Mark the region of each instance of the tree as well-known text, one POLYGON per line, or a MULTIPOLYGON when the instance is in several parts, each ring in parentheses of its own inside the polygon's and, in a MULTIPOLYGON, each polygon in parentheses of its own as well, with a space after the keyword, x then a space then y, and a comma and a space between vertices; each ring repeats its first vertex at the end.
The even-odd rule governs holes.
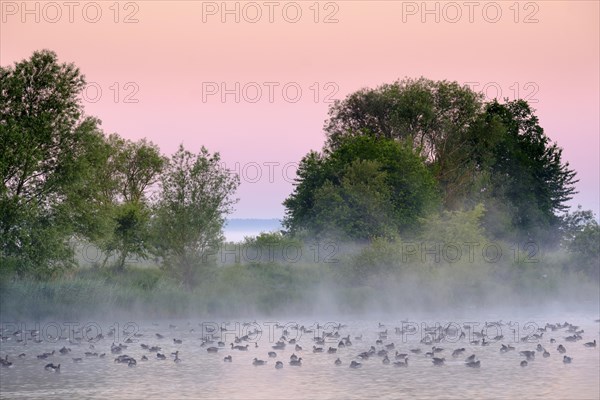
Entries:
POLYGON ((486 216, 486 225, 494 236, 501 236, 506 232, 511 232, 524 239, 545 241, 555 239, 560 220, 558 214, 567 208, 566 204, 576 192, 574 186, 576 182, 574 171, 569 168, 569 163, 562 162, 562 150, 546 136, 535 113, 524 100, 516 100, 501 104, 496 101, 489 103, 485 109, 487 121, 501 122, 503 133, 492 146, 480 148, 480 154, 489 159, 484 166, 489 175, 488 183, 480 191, 480 196, 494 212, 486 216))
POLYGON ((562 245, 572 256, 572 269, 583 271, 597 280, 600 279, 600 227, 591 210, 583 210, 579 205, 577 210, 571 213, 565 213, 561 219, 562 245))
POLYGON ((344 100, 335 102, 329 111, 329 117, 324 126, 327 136, 327 148, 336 149, 345 137, 363 135, 367 133, 376 137, 399 140, 412 144, 425 158, 442 190, 444 203, 450 208, 461 206, 460 201, 471 181, 463 179, 473 174, 468 170, 474 166, 470 161, 472 127, 476 122, 483 106, 482 95, 476 93, 466 86, 462 86, 455 82, 435 81, 421 78, 398 81, 391 84, 385 84, 375 89, 363 89, 351 94, 344 100))
POLYGON ((72 252, 68 245, 68 240, 75 231, 80 216, 84 213, 80 207, 92 193, 93 185, 88 189, 83 189, 95 167, 97 146, 102 140, 102 134, 98 128, 99 120, 84 115, 79 95, 85 84, 85 78, 73 64, 60 64, 54 52, 44 50, 33 54, 29 60, 24 60, 9 67, 0 67, 0 175, 3 184, 0 188, 0 234, 2 265, 12 265, 21 274, 31 271, 38 275, 48 273, 72 264, 72 252))
POLYGON ((156 218, 154 222, 158 238, 157 247, 158 254, 163 260, 163 266, 190 289, 195 285, 198 270, 203 262, 203 257, 223 241, 222 229, 224 222, 224 216, 232 211, 232 207, 238 200, 231 197, 239 185, 239 178, 220 167, 220 157, 218 153, 211 154, 203 146, 198 154, 193 154, 180 146, 178 151, 172 156, 161 178, 161 188, 156 210, 156 218))
POLYGON ((112 254, 116 252, 118 256, 115 266, 117 270, 123 270, 128 256, 133 254, 142 259, 147 257, 151 245, 150 220, 151 212, 147 194, 148 189, 157 182, 166 160, 161 154, 157 146, 145 139, 135 142, 123 139, 114 133, 108 137, 107 144, 109 149, 104 167, 97 171, 98 177, 102 182, 102 197, 106 204, 105 213, 99 214, 112 222, 106 235, 98 241, 99 246, 105 253, 104 266, 112 254))
POLYGON ((419 218, 437 205, 437 189, 435 181, 425 166, 421 157, 413 152, 412 148, 390 139, 383 139, 372 136, 345 137, 337 149, 321 153, 311 152, 304 157, 299 166, 294 192, 285 200, 286 214, 284 225, 293 233, 305 231, 319 235, 330 231, 350 238, 369 239, 375 236, 390 236, 392 232, 409 232, 417 227, 419 218))

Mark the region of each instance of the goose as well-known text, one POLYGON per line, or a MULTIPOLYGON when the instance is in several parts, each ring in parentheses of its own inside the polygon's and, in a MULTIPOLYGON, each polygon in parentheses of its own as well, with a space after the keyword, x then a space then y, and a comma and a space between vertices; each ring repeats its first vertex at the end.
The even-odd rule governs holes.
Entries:
POLYGON ((296 344, 295 347, 295 351, 302 351, 302 347, 300 345, 296 344))
POLYGON ((258 358, 254 358, 252 364, 255 366, 265 365, 266 363, 266 361, 257 359, 258 358))
POLYGON ((454 350, 452 354, 452 357, 456 357, 460 356, 464 351, 465 353, 465 348, 460 348, 455 350, 454 350))
POLYGON ((476 356, 474 355, 476 354, 473 354, 465 359, 465 363, 467 363, 475 361, 476 356))
POLYGON ((279 369, 283 368, 284 364, 283 366, 283 362, 279 361, 277 361, 275 365, 276 370, 277 369, 279 369))
POLYGON ((294 354, 293 353, 290 357, 291 362, 292 361, 296 361, 298 360, 298 356, 297 356, 294 354))
POLYGON ((595 348, 596 346, 596 340, 592 341, 594 342, 588 342, 583 345, 586 347, 591 348, 595 348))
POLYGON ((66 354, 71 351, 70 347, 68 350, 67 348, 63 346, 59 351, 59 353, 64 354, 62 355, 66 354))
POLYGON ((329 347, 329 348, 327 352, 329 354, 333 354, 337 352, 337 348, 329 347))
POLYGON ((566 353, 566 348, 561 344, 557 347, 557 351, 562 354, 566 353))
POLYGON ((45 368, 46 370, 52 372, 60 372, 60 364, 56 365, 52 364, 54 363, 50 363, 45 366, 45 368))
POLYGON ((395 357, 397 360, 401 360, 407 358, 408 356, 408 354, 404 353, 399 353, 396 351, 395 357))
POLYGON ((397 361, 392 364, 396 367, 407 367, 408 365, 408 358, 406 358, 403 360, 397 361))
POLYGON ((158 333, 156 333, 155 336, 159 339, 163 339, 164 337, 164 336, 158 333))
POLYGON ((25 353, 22 353, 18 355, 19 358, 23 358, 27 356, 26 355, 25 353))
POLYGON ((480 366, 480 360, 476 360, 478 361, 472 361, 465 364, 468 367, 475 368, 479 368, 480 366))
POLYGON ((217 353, 219 349, 217 348, 219 347, 209 347, 208 349, 207 347, 207 352, 210 353, 217 353))
POLYGON ((434 357, 432 360, 433 364, 437 366, 439 366, 444 365, 445 359, 446 358, 440 358, 434 357))
POLYGON ((526 350, 527 351, 520 351, 520 353, 519 354, 526 357, 528 359, 526 360, 531 360, 535 359, 535 353, 534 351, 530 351, 526 350))
POLYGON ((520 366, 522 367, 526 367, 528 364, 528 362, 524 360, 522 362, 521 360, 520 366))
POLYGON ((268 356, 271 358, 276 358, 277 356, 276 352, 270 351, 269 353, 268 351, 268 356))
POLYGON ((395 345, 394 343, 390 343, 390 344, 385 345, 385 347, 387 350, 391 350, 395 349, 395 345))
POLYGON ((563 358, 563 363, 568 364, 572 362, 572 357, 569 357, 565 355, 563 358))
POLYGON ((334 363, 336 366, 340 366, 342 363, 342 361, 338 358, 337 358, 334 363))
POLYGON ((323 352, 323 348, 319 347, 313 346, 313 353, 321 353, 323 352))
POLYGON ((9 362, 8 359, 8 355, 6 355, 4 359, 1 359, 0 357, 0 365, 7 368, 12 366, 12 362, 9 362))
POLYGON ((233 356, 229 355, 225 357, 224 357, 223 361, 226 362, 232 362, 232 357, 233 356))
POLYGON ((141 357, 141 361, 148 361, 148 359, 146 355, 144 355, 141 357))
POLYGON ((390 364, 390 361, 387 355, 383 358, 382 362, 385 366, 386 365, 390 364))
POLYGON ((128 367, 133 367, 137 365, 137 363, 135 359, 134 358, 130 358, 128 362, 128 367))
POLYGON ((438 353, 443 351, 445 349, 433 346, 432 348, 432 352, 434 353, 438 353))
POLYGON ((543 357, 546 358, 550 357, 550 353, 546 350, 544 348, 543 357))
POLYGON ((540 344, 538 344, 536 348, 536 351, 541 352, 545 351, 544 350, 543 346, 540 344))
POLYGON ((289 365, 292 366, 301 366, 302 364, 302 359, 301 357, 294 360, 290 360, 289 365))
POLYGON ((352 361, 350 365, 350 368, 356 369, 361 367, 362 365, 362 364, 356 361, 352 361))
POLYGON ((415 349, 411 349, 410 351, 414 354, 419 354, 421 353, 421 349, 417 348, 415 349))
POLYGON ((166 360, 166 356, 164 354, 158 353, 157 352, 156 358, 162 360, 166 360))
POLYGON ((182 340, 180 339, 176 339, 174 338, 173 340, 174 344, 182 344, 182 340))

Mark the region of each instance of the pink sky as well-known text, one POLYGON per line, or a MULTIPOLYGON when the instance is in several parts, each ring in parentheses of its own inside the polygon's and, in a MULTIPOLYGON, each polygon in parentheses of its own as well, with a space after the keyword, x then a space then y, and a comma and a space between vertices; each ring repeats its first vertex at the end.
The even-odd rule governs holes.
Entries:
MULTIPOLYGON (((97 87, 103 92, 96 102, 86 101, 86 113, 100 117, 107 133, 116 132, 129 139, 146 137, 158 144, 165 153, 171 153, 182 142, 193 151, 204 145, 211 151, 218 151, 229 168, 240 162, 245 176, 237 195, 240 199, 234 217, 251 218, 283 217, 282 202, 291 191, 295 164, 311 149, 320 149, 324 141, 322 126, 327 114, 326 97, 340 98, 364 86, 371 87, 405 77, 424 77, 478 83, 478 90, 486 85, 491 97, 499 87, 503 97, 531 99, 547 135, 564 149, 564 157, 579 174, 578 194, 573 201, 598 214, 600 201, 599 84, 599 1, 484 2, 427 2, 428 15, 420 2, 360 1, 315 2, 238 2, 239 22, 235 21, 236 14, 222 14, 222 2, 120 1, 74 2, 73 7, 64 3, 26 2, 0 1, 0 64, 6 66, 31 55, 32 51, 45 48, 56 51, 61 61, 75 62, 93 85, 88 92, 88 100, 95 100, 97 87), (233 90, 239 81, 239 104, 232 92, 222 103, 220 93, 210 95, 202 90, 223 84, 233 90), (297 102, 291 102, 298 87, 303 91, 297 102), (338 22, 323 23, 326 16, 338 22), (127 95, 138 103, 124 102, 127 95), (256 178, 257 164, 263 177, 256 178), (269 88, 273 89, 273 102, 269 98, 269 88), (257 86, 263 95, 257 98, 257 86)), ((227 2, 227 8, 234 10, 237 2, 227 2)))

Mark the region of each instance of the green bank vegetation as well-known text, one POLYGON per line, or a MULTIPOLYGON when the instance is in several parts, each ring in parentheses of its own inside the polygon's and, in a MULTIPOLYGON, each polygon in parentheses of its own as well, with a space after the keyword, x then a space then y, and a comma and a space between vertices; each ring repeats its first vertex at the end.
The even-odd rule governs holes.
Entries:
POLYGON ((220 167, 219 155, 202 148, 191 151, 181 146, 175 154, 164 156, 156 145, 145 139, 134 142, 102 131, 99 119, 85 114, 80 98, 87 82, 76 66, 59 62, 55 52, 41 51, 14 65, 0 68, 0 246, 0 297, 3 315, 39 317, 135 310, 152 316, 194 313, 310 312, 323 310, 354 311, 403 307, 437 307, 473 303, 483 306, 508 298, 524 302, 566 294, 583 299, 598 293, 600 229, 592 212, 580 209, 569 212, 566 204, 575 192, 576 174, 562 158, 562 150, 546 136, 533 110, 524 100, 485 102, 480 94, 454 82, 406 79, 372 89, 362 89, 331 105, 325 126, 326 140, 322 150, 309 152, 301 161, 294 190, 286 200, 285 232, 265 233, 236 244, 225 244, 222 231, 226 216, 233 210, 239 179, 220 167), (94 245, 104 256, 85 267, 75 252, 82 243, 94 245))

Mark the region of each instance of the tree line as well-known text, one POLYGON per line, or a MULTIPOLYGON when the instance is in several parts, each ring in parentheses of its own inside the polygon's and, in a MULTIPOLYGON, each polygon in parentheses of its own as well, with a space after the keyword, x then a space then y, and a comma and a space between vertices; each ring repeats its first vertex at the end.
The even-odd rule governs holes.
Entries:
MULTIPOLYGON (((576 174, 562 158, 562 149, 548 138, 533 110, 525 100, 484 101, 482 95, 459 83, 421 78, 401 80, 372 89, 364 88, 333 104, 324 126, 326 141, 322 151, 310 151, 301 161, 294 190, 284 202, 286 209, 284 224, 286 241, 325 236, 367 243, 375 241, 417 237, 429 226, 440 232, 464 218, 470 227, 475 214, 477 227, 491 239, 535 242, 549 246, 562 245, 597 276, 600 230, 592 212, 579 209, 569 214, 567 203, 575 193, 576 174)), ((237 200, 234 195, 239 183, 238 177, 220 168, 220 155, 203 148, 193 153, 182 146, 172 155, 164 156, 156 145, 145 139, 134 141, 101 131, 101 120, 85 114, 81 99, 86 80, 74 64, 60 63, 54 51, 43 50, 9 67, 0 67, 0 205, 0 268, 3 275, 49 277, 74 266, 73 241, 93 242, 106 256, 99 265, 123 271, 128 256, 155 260, 179 280, 193 286, 203 254, 223 242, 223 225, 237 200)))
POLYGON ((225 215, 230 212, 236 200, 233 195, 239 183, 238 178, 220 167, 219 153, 212 154, 203 147, 196 153, 181 147, 170 157, 164 156, 156 145, 145 139, 134 141, 125 139, 116 134, 105 135, 100 128, 101 121, 84 113, 81 96, 86 84, 85 78, 75 65, 59 62, 55 53, 50 51, 40 51, 13 66, 0 68, 0 174, 3 184, 0 188, 0 214, 1 260, 3 273, 46 278, 74 265, 73 241, 82 240, 94 243, 104 254, 103 266, 113 255, 117 255, 113 268, 123 270, 127 256, 135 255, 142 259, 152 257, 161 260, 162 265, 183 280, 194 279, 190 271, 200 258, 203 250, 220 242, 225 215))

